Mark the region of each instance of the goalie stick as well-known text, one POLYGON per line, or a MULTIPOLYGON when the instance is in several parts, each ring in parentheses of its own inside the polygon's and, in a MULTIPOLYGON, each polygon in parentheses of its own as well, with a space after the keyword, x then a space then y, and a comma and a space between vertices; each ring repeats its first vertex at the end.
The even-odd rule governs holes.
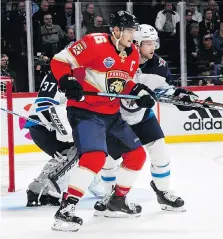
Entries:
POLYGON ((43 123, 39 121, 25 116, 17 113, 13 111, 8 110, 1 107, 0 109, 5 112, 9 114, 11 114, 19 117, 34 123, 40 125, 44 126, 45 127, 49 127, 43 123))

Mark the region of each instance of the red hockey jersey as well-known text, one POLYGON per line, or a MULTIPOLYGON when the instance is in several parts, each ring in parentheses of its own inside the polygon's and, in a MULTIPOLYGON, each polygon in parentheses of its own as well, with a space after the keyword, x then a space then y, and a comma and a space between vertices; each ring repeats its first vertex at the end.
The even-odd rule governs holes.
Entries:
MULTIPOLYGON (((112 43, 109 35, 101 33, 95 33, 84 36, 81 40, 74 43, 70 46, 54 56, 51 62, 51 69, 54 76, 58 80, 67 73, 71 75, 72 70, 83 66, 85 70, 84 81, 80 76, 76 77, 83 87, 84 91, 101 92, 115 93, 116 94, 123 93, 128 94, 134 85, 132 79, 139 65, 139 55, 137 50, 132 43, 132 47, 123 52, 118 52, 112 43)), ((85 96, 85 100, 82 102, 78 102, 74 100, 68 100, 67 105, 85 109, 96 112, 106 114, 114 114, 120 109, 120 100, 116 98, 93 96, 85 96)), ((74 78, 75 74, 73 74, 74 78)))

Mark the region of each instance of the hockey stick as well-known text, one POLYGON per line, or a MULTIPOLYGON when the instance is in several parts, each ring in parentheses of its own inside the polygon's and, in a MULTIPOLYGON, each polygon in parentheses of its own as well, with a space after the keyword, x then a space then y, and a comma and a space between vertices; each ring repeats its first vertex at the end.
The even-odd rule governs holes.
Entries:
MULTIPOLYGON (((196 100, 192 102, 182 101, 181 101, 179 97, 175 97, 171 95, 163 95, 157 94, 157 102, 161 103, 165 103, 191 107, 198 108, 207 108, 215 110, 223 110, 223 104, 219 103, 206 101, 202 100, 196 100)), ((112 93, 96 92, 84 92, 84 95, 97 96, 107 97, 111 97, 125 99, 131 99, 136 100, 141 98, 139 96, 131 95, 116 94, 112 93)))
POLYGON ((138 96, 132 95, 120 94, 110 93, 98 92, 94 92, 84 91, 84 95, 95 96, 110 97, 116 98, 127 99, 131 99, 136 100, 141 98, 138 96))
POLYGON ((214 110, 219 110, 223 111, 223 104, 221 103, 213 102, 202 100, 195 100, 192 102, 182 101, 178 98, 180 97, 176 97, 169 95, 162 95, 164 96, 159 96, 157 102, 163 103, 167 103, 182 106, 186 106, 196 108, 206 108, 214 110))
POLYGON ((11 114, 17 116, 26 120, 42 126, 47 127, 48 127, 48 126, 41 122, 37 120, 24 116, 12 111, 2 108, 0 108, 1 110, 9 114, 11 114))

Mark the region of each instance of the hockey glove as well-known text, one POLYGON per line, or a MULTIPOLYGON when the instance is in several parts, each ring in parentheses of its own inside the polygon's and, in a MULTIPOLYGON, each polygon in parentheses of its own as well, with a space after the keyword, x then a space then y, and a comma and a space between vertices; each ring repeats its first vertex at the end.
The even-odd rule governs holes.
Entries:
POLYGON ((146 85, 138 83, 138 84, 135 85, 131 91, 130 94, 140 96, 140 99, 136 100, 135 101, 138 106, 142 108, 151 108, 153 107, 155 103, 156 97, 155 93, 149 88, 146 85))
POLYGON ((65 91, 65 96, 69 99, 76 99, 78 101, 82 101, 84 100, 83 89, 82 85, 73 77, 69 75, 64 75, 64 76, 60 78, 59 82, 60 88, 64 93, 65 91))
MULTIPOLYGON (((173 96, 178 96, 180 101, 188 102, 192 102, 198 99, 198 96, 191 91, 186 90, 182 88, 177 88, 173 94, 173 96)), ((189 111, 194 109, 193 107, 187 106, 180 106, 176 105, 177 108, 181 111, 189 111)))

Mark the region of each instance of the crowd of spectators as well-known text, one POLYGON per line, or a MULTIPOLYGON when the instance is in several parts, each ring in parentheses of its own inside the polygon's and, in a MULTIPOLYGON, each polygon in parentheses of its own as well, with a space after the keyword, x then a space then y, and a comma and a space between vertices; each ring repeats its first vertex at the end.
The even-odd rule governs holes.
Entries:
MULTIPOLYGON (((187 8, 185 17, 186 29, 187 69, 188 73, 189 85, 223 84, 223 15, 222 11, 223 5, 219 4, 213 0, 206 1, 192 0, 186 0, 187 8)), ((76 40, 75 27, 75 0, 32 0, 32 7, 33 39, 35 78, 36 90, 38 90, 41 81, 44 76, 49 70, 49 63, 54 54, 58 52, 71 42, 76 40)), ((18 92, 24 92, 28 91, 28 61, 27 57, 26 22, 25 1, 21 0, 1 0, 1 7, 1 76, 10 76, 14 82, 14 90, 18 92)), ((180 19, 177 2, 166 0, 133 1, 133 8, 134 14, 138 17, 141 24, 150 24, 156 28, 160 36, 161 47, 158 51, 159 54, 164 56, 169 63, 175 66, 177 70, 172 75, 179 78, 180 68, 179 62, 180 62, 180 19)), ((90 2, 83 0, 81 19, 81 36, 91 33, 109 32, 107 17, 113 10, 117 10, 118 6, 102 4, 102 8, 100 8, 100 3, 107 0, 90 2), (101 9, 107 5, 107 12, 101 9)), ((125 4, 119 8, 123 9, 125 4)))

